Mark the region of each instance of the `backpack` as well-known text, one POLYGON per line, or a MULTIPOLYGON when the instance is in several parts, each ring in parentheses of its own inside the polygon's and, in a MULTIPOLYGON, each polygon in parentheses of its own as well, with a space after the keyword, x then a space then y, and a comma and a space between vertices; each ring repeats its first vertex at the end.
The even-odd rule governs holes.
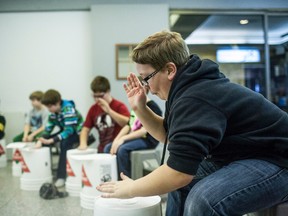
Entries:
POLYGON ((54 184, 50 183, 44 183, 41 187, 39 193, 40 197, 42 197, 44 199, 48 199, 63 198, 68 196, 68 193, 66 192, 59 192, 57 188, 54 184))

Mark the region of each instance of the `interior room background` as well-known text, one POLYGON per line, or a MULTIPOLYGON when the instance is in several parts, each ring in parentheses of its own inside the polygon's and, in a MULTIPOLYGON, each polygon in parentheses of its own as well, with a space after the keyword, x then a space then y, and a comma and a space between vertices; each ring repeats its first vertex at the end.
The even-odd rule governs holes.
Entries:
MULTIPOLYGON (((13 136, 23 130, 24 115, 31 107, 28 96, 32 91, 39 90, 45 91, 51 88, 59 89, 64 99, 73 99, 77 107, 84 116, 93 102, 90 89, 90 83, 93 78, 98 75, 106 76, 111 81, 112 95, 128 104, 123 87, 124 80, 117 80, 115 70, 115 44, 136 44, 152 33, 165 29, 173 28, 171 21, 172 11, 181 14, 210 14, 215 10, 233 14, 233 11, 255 13, 262 17, 266 13, 275 12, 288 13, 288 2, 284 0, 268 1, 256 0, 252 2, 247 0, 235 3, 235 1, 229 0, 216 2, 212 0, 198 1, 130 1, 92 1, 85 0, 80 3, 75 0, 67 1, 22 1, 0 1, 0 112, 4 113, 7 119, 6 136, 6 143, 11 142, 13 136)), ((217 45, 205 44, 198 44, 194 50, 199 52, 200 56, 216 59, 215 49, 217 45), (198 49, 201 45, 204 49, 198 49)), ((231 76, 237 82, 243 82, 243 67, 235 64, 226 65, 222 67, 240 72, 231 76)), ((153 96, 151 97, 165 110, 164 102, 153 96)), ((262 43, 261 50, 263 55, 265 48, 262 43)))

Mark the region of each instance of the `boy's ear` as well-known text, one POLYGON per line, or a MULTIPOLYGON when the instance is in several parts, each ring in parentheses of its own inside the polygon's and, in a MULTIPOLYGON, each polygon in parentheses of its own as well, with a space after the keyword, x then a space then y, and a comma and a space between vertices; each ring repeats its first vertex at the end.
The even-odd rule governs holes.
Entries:
POLYGON ((176 75, 177 69, 176 65, 172 62, 170 62, 166 64, 166 66, 168 74, 168 78, 169 80, 173 80, 175 75, 176 75))

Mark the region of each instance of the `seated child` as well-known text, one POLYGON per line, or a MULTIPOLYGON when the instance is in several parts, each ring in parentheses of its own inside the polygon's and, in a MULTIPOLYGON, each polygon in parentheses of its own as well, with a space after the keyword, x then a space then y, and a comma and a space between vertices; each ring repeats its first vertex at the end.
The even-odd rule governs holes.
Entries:
POLYGON ((94 128, 98 131, 99 137, 98 153, 103 153, 104 146, 112 142, 122 128, 122 127, 126 125, 129 119, 129 111, 124 103, 112 97, 111 92, 110 84, 109 80, 105 77, 101 76, 96 76, 91 83, 92 95, 95 103, 91 106, 87 115, 80 134, 80 144, 78 148, 79 150, 83 150, 87 149, 88 136, 92 128, 94 128))
POLYGON ((31 93, 29 97, 30 100, 33 108, 27 114, 25 119, 24 132, 23 132, 15 137, 14 136, 13 142, 27 142, 36 141, 41 135, 45 128, 45 126, 47 122, 49 113, 47 109, 41 102, 43 96, 43 92, 39 91, 34 91, 36 92, 31 93))
POLYGON ((83 122, 83 119, 80 113, 76 109, 74 101, 62 100, 60 93, 55 90, 51 89, 44 93, 43 97, 42 102, 48 109, 51 113, 49 116, 48 122, 45 128, 45 130, 42 136, 38 141, 36 145, 36 149, 42 146, 42 144, 49 145, 60 141, 60 154, 57 172, 57 180, 55 184, 56 187, 64 186, 66 177, 66 154, 67 150, 72 149, 73 145, 78 142, 79 144, 79 133, 81 130, 83 122), (57 126, 60 128, 60 132, 55 135, 51 134, 55 126, 57 126))
MULTIPOLYGON (((122 128, 122 129, 116 137, 113 142, 104 147, 104 152, 106 153, 117 154, 118 176, 120 180, 120 173, 123 172, 127 176, 131 178, 131 171, 130 152, 135 150, 152 149, 156 147, 159 142, 151 136, 142 125, 141 123, 132 109, 130 113, 130 118, 128 124, 122 128)), ((147 97, 147 105, 152 111, 161 116, 162 112, 158 105, 152 100, 147 97)), ((147 95, 149 91, 147 87, 146 93, 147 95)))

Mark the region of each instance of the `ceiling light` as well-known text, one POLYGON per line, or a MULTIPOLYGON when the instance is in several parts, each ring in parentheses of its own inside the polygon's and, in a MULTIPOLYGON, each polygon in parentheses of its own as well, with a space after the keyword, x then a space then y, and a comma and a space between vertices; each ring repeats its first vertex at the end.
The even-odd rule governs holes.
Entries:
POLYGON ((170 17, 170 27, 173 27, 174 25, 178 20, 180 16, 179 14, 171 14, 170 17))
POLYGON ((240 24, 243 25, 245 25, 249 23, 249 20, 245 19, 241 20, 240 19, 240 24))

